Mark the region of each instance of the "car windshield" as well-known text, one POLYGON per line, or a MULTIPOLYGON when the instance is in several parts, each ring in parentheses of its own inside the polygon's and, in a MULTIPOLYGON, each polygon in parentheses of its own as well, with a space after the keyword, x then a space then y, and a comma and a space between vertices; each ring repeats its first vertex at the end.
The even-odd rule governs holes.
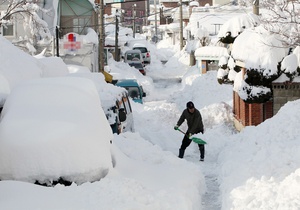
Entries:
POLYGON ((141 47, 137 47, 133 48, 136 50, 140 50, 142 53, 146 53, 147 52, 147 48, 141 47))
POLYGON ((136 99, 140 98, 140 96, 139 91, 137 87, 126 87, 127 90, 129 95, 132 99, 136 99))
POLYGON ((143 68, 142 64, 140 63, 130 63, 129 65, 136 68, 143 68))
POLYGON ((128 53, 127 56, 127 60, 131 60, 135 58, 139 60, 140 60, 140 54, 134 53, 128 53))

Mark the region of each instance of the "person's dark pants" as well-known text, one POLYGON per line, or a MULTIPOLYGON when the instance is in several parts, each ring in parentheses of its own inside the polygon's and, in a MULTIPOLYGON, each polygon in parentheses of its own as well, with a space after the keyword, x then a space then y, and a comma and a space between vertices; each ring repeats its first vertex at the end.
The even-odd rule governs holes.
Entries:
MULTIPOLYGON (((179 156, 177 157, 182 158, 183 158, 185 150, 190 144, 192 140, 190 139, 185 135, 182 141, 181 148, 180 146, 179 152, 179 156)), ((200 158, 203 159, 204 159, 205 152, 205 148, 203 144, 198 144, 198 145, 200 152, 200 158)))
POLYGON ((198 145, 200 152, 200 158, 203 159, 204 159, 205 151, 205 149, 204 144, 198 144, 198 145))

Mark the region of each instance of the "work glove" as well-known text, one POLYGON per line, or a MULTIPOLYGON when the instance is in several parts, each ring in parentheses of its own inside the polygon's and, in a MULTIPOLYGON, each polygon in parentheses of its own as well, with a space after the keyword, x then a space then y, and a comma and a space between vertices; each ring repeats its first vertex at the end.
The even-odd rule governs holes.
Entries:
POLYGON ((177 126, 176 124, 174 127, 174 130, 178 130, 179 128, 178 124, 177 126))

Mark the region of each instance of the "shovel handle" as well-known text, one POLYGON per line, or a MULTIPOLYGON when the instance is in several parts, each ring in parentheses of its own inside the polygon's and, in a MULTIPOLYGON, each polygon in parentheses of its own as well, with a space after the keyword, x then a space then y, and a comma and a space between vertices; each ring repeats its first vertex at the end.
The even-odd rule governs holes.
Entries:
POLYGON ((177 130, 182 133, 186 135, 186 133, 178 128, 177 130))

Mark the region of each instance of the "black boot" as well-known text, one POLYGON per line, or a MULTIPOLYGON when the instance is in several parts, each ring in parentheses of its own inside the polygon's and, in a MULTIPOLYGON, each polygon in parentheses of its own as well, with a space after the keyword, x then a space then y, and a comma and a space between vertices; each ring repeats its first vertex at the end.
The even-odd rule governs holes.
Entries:
POLYGON ((180 149, 179 150, 179 156, 177 157, 182 158, 183 158, 184 154, 184 150, 180 149))

